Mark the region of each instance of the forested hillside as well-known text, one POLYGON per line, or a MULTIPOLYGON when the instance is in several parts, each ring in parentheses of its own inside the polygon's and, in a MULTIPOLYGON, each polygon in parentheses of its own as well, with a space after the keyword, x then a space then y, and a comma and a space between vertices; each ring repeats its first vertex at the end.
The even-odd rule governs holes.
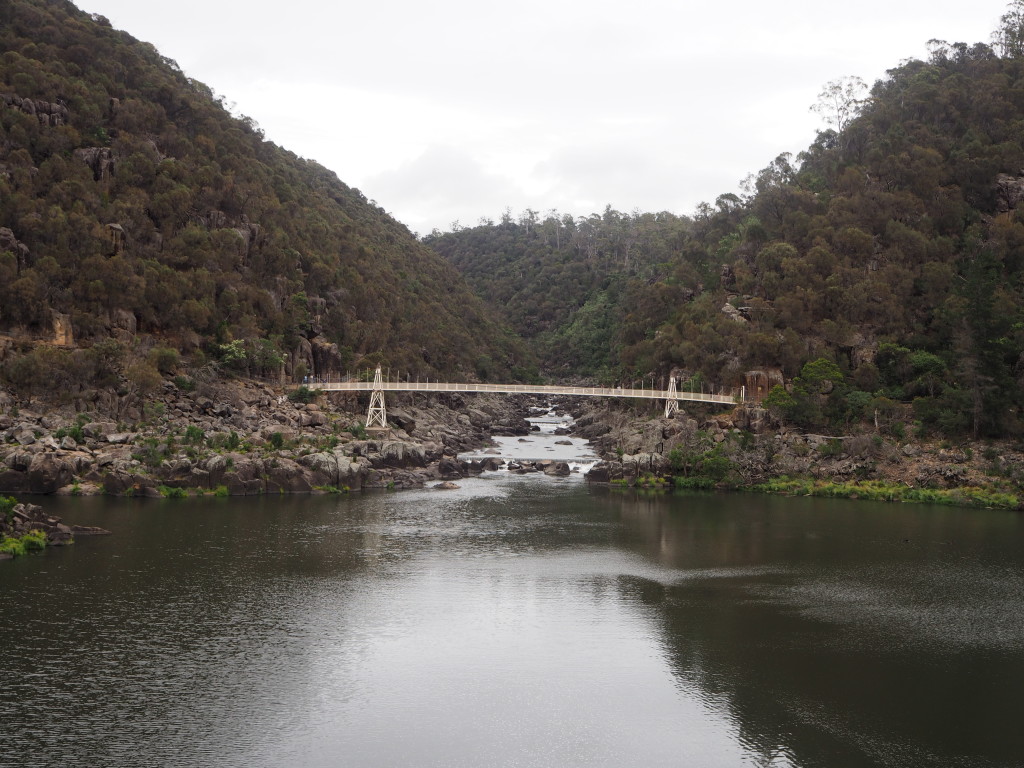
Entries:
MULTIPOLYGON (((554 248, 542 222, 529 231, 513 221, 429 238, 490 298, 508 302, 509 317, 529 336, 539 316, 553 336, 568 339, 586 321, 595 340, 601 333, 613 375, 665 374, 674 367, 720 384, 739 385, 751 370, 782 372, 789 384, 774 390, 767 403, 782 417, 807 428, 839 429, 864 420, 899 431, 912 419, 925 434, 1021 435, 1024 398, 1024 64, 1021 43, 1021 3, 1015 3, 997 34, 995 47, 933 41, 929 61, 907 61, 861 97, 853 80, 835 84, 830 92, 833 128, 797 157, 782 155, 748 181, 745 196, 721 195, 714 206, 702 205, 689 227, 677 219, 673 236, 650 248, 638 238, 627 266, 614 246, 597 248, 603 259, 592 261, 574 238, 554 248), (472 271, 487 260, 506 260, 513 283, 499 295, 472 271), (553 271, 557 279, 532 281, 514 268, 543 253, 533 268, 553 271), (594 301, 608 301, 609 328, 585 316, 594 301), (612 295, 607 285, 626 286, 612 295)), ((559 362, 591 371, 603 361, 568 344, 559 362)))
POLYGON ((613 377, 618 361, 613 345, 627 316, 623 309, 640 287, 674 270, 691 224, 689 220, 666 212, 624 214, 609 207, 600 215, 576 218, 553 211, 541 220, 536 211, 526 211, 515 220, 507 211, 498 223, 490 222, 448 233, 434 232, 423 240, 450 260, 460 270, 474 290, 505 312, 506 318, 532 347, 550 374, 613 377))
POLYGON ((314 373, 381 361, 402 371, 508 377, 522 373, 529 357, 519 340, 498 324, 450 265, 415 240, 409 231, 326 169, 269 142, 251 120, 232 116, 208 86, 190 79, 152 47, 61 0, 7 0, 0 5, 0 353, 3 377, 15 389, 50 383, 74 367, 76 383, 104 375, 97 369, 142 356, 156 344, 165 364, 178 351, 250 373, 314 373), (40 340, 57 342, 57 347, 34 344, 40 340))

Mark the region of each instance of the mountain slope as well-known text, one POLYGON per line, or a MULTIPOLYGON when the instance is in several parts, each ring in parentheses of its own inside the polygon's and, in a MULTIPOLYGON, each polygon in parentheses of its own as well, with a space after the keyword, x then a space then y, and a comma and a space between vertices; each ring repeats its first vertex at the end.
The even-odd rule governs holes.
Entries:
MULTIPOLYGON (((507 213, 498 224, 489 223, 448 233, 432 233, 423 241, 450 260, 482 298, 503 311, 505 317, 530 346, 549 372, 564 376, 589 375, 614 380, 621 329, 633 291, 667 272, 686 241, 690 220, 666 212, 624 214, 609 207, 602 213, 576 219, 552 212, 542 220, 531 210, 514 221, 507 213)), ((697 285, 699 278, 684 269, 677 277, 681 296, 689 296, 687 285, 697 285)))
POLYGON ((453 268, 415 240, 409 231, 326 169, 266 141, 250 119, 232 117, 207 86, 190 79, 152 47, 61 0, 10 0, 0 6, 0 332, 19 340, 52 337, 90 344, 114 335, 124 347, 157 343, 215 358, 227 354, 249 372, 273 372, 285 364, 294 373, 316 373, 380 361, 408 373, 508 376, 528 362, 528 353, 469 290, 453 268))

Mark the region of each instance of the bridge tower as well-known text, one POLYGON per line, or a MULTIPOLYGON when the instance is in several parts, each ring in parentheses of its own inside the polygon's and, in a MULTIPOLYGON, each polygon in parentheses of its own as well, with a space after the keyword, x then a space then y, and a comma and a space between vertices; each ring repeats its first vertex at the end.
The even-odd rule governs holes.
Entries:
POLYGON ((669 383, 668 393, 669 397, 666 401, 665 406, 665 418, 670 418, 679 408, 679 401, 673 397, 671 397, 677 393, 676 378, 672 376, 669 383))
POLYGON ((376 429, 387 430, 388 428, 386 409, 383 393, 381 366, 377 365, 366 421, 366 429, 376 429))

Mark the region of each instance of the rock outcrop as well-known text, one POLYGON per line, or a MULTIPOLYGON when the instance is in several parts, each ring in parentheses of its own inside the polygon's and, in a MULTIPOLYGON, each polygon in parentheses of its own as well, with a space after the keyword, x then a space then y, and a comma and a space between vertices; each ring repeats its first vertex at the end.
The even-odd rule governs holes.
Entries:
MULTIPOLYGON (((62 546, 72 543, 74 536, 91 535, 105 535, 111 532, 101 528, 65 524, 60 518, 48 515, 41 506, 21 503, 14 506, 9 515, 0 517, 0 540, 4 537, 19 538, 33 531, 42 531, 46 536, 47 546, 62 546)), ((0 559, 9 559, 9 557, 0 553, 0 559)))
MULTIPOLYGON (((525 407, 501 396, 408 398, 391 409, 391 433, 375 439, 361 439, 362 409, 356 401, 341 395, 307 404, 293 403, 267 385, 242 382, 209 383, 190 392, 167 380, 161 392, 142 407, 126 405, 112 393, 85 393, 71 406, 39 414, 24 407, 12 417, 13 400, 4 393, 0 415, 0 492, 47 494, 107 494, 158 497, 175 488, 224 492, 234 495, 420 487, 431 481, 456 479, 500 468, 500 460, 467 462, 456 459, 459 452, 488 445, 492 434, 526 434, 529 425, 522 418, 525 407)), ((133 316, 117 315, 116 322, 130 327, 133 316)))

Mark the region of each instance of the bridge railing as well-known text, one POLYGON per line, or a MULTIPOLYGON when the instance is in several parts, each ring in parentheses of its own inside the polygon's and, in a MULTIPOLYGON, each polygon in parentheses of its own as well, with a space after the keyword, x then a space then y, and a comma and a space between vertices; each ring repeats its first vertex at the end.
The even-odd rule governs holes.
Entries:
MULTIPOLYGON (((681 400, 727 404, 740 401, 741 393, 715 393, 628 388, 572 387, 553 385, 467 383, 447 382, 409 382, 385 381, 378 386, 382 391, 467 392, 514 394, 514 393, 574 396, 591 396, 670 400, 681 400)), ((308 377, 304 384, 328 391, 374 391, 374 382, 349 379, 343 382, 339 377, 318 376, 308 377)))

